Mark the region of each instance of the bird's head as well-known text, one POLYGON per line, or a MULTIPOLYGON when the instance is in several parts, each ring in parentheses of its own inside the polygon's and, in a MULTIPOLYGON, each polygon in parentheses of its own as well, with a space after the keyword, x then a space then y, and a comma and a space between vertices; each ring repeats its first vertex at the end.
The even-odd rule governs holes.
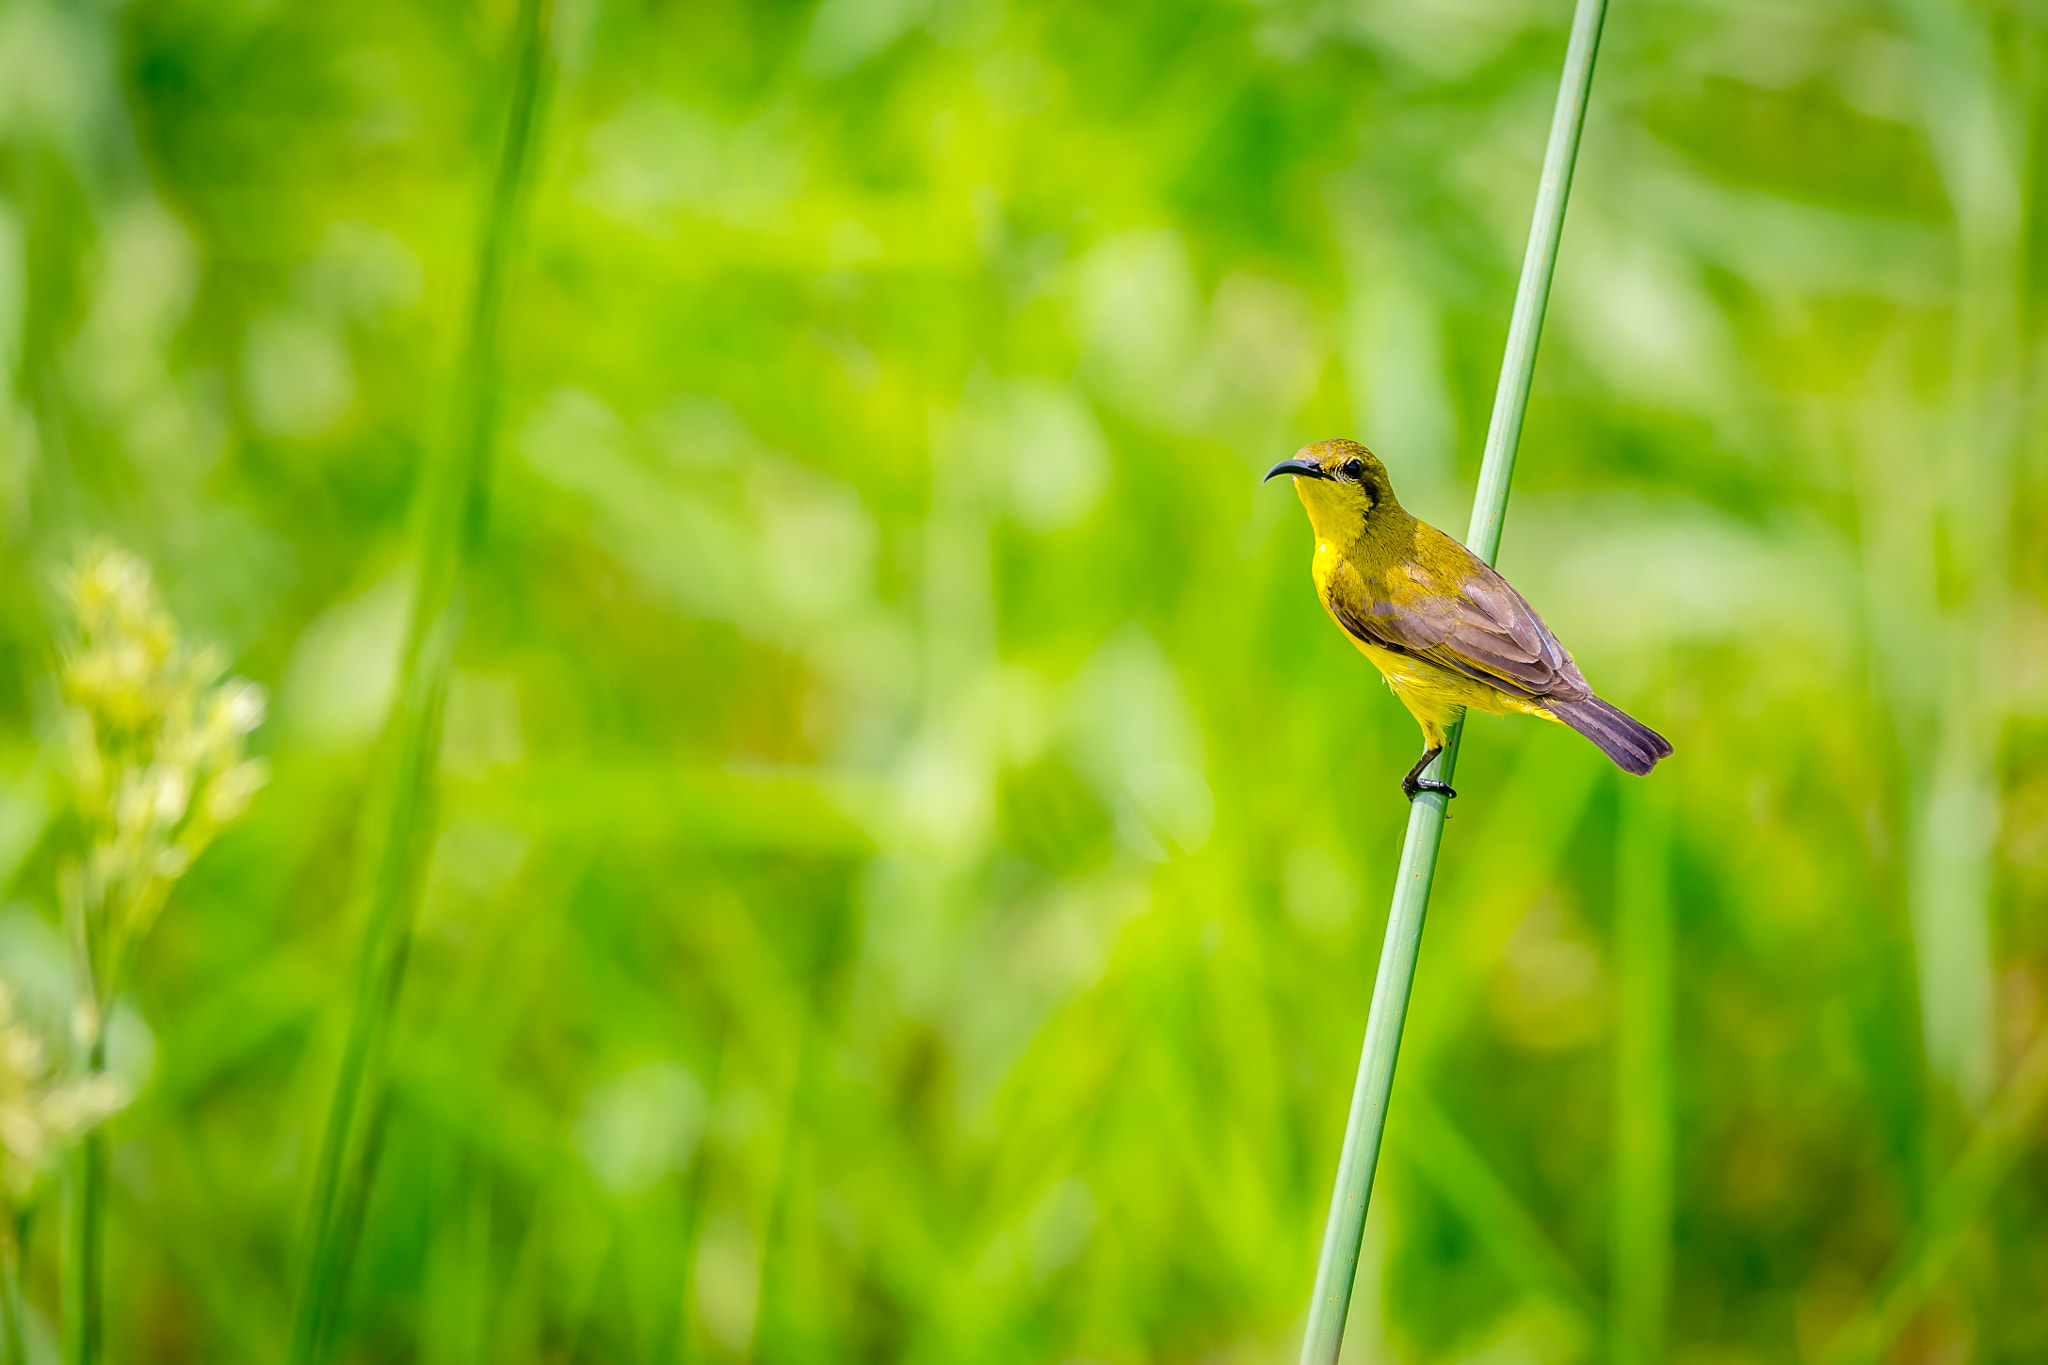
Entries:
POLYGON ((1278 475, 1289 474, 1319 536, 1358 532, 1379 509, 1399 509, 1385 465, 1368 449, 1349 439, 1328 439, 1302 448, 1296 455, 1273 466, 1264 477, 1267 482, 1278 475))

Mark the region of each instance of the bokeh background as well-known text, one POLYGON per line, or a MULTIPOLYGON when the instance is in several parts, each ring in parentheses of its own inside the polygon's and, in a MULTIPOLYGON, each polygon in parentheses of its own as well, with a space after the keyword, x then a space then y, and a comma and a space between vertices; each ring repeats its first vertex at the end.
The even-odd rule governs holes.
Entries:
MULTIPOLYGON (((1462 532, 1570 14, 1562 0, 1146 0, 1114 5, 987 0, 561 0, 504 326, 501 417, 447 721, 433 862, 394 1038, 384 1136, 341 1331, 342 1359, 369 1361, 1267 1362, 1294 1358, 1383 925, 1417 731, 1313 601, 1302 511, 1258 473, 1308 439, 1352 434, 1381 453, 1412 510, 1462 532)), ((1605 694, 1673 737, 1678 756, 1637 783, 1563 729, 1484 717, 1469 726, 1346 1359, 1393 1362, 1820 1362, 1842 1340, 1898 1363, 2048 1359, 2048 1069, 2048 472, 2040 398, 2044 37, 2039 9, 2005 0, 1618 1, 1610 17, 1501 559, 1605 694)), ((361 928, 360 810, 377 768, 410 591, 421 469, 448 456, 480 220, 512 85, 512 0, 5 0, 0 5, 0 880, 0 972, 22 992, 65 979, 47 846, 65 798, 50 758, 61 565, 98 538, 143 554, 184 626, 272 690, 270 787, 185 879, 137 961, 115 1040, 139 1097, 115 1122, 109 1318, 117 1361, 277 1360, 361 928)), ((32 1225, 31 1300, 55 1320, 57 1219, 32 1225)))

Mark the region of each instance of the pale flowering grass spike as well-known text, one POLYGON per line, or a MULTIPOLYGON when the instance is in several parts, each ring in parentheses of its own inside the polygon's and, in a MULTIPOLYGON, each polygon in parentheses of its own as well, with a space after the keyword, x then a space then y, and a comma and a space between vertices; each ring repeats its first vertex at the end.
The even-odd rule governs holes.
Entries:
POLYGON ((268 776, 264 761, 245 756, 246 739, 265 718, 264 689, 242 678, 223 678, 224 664, 217 651, 183 644, 176 622, 161 605, 148 567, 130 552, 103 546, 89 551, 58 579, 73 618, 73 635, 59 667, 71 770, 86 846, 82 861, 66 869, 63 899, 90 978, 84 1031, 92 1038, 125 953, 149 929, 171 886, 222 827, 240 816, 268 776))
POLYGON ((56 1069, 40 1033, 15 1014, 12 993, 0 982, 0 1320, 7 1365, 23 1365, 29 1358, 25 1345, 27 1313, 24 1286, 24 1250, 30 1209, 68 1152, 131 1098, 124 1080, 97 1068, 69 1076, 56 1069))
MULTIPOLYGON (((141 559, 111 546, 99 546, 57 577, 73 621, 61 655, 58 679, 81 850, 59 865, 60 896, 78 978, 72 1030, 85 1062, 79 1089, 43 1090, 40 1128, 19 1105, 4 1116, 24 1150, 45 1151, 57 1135, 83 1133, 68 1205, 67 1358, 75 1365, 98 1365, 104 1350, 104 1250, 109 1160, 104 1137, 90 1130, 111 1102, 103 1021, 133 947, 149 929, 174 884, 223 826, 240 815, 267 775, 261 760, 246 757, 246 740, 264 718, 262 689, 240 678, 224 678, 224 660, 215 650, 185 646, 141 559)), ((7 1299, 18 1306, 18 1257, 7 1257, 7 1299)), ((18 1335, 10 1331, 6 1344, 13 1359, 18 1335)))
POLYGON ((122 1080, 103 1071, 65 1078, 53 1068, 42 1037, 27 1022, 15 1016, 11 993, 0 983, 0 1200, 11 1212, 26 1208, 69 1146, 125 1105, 130 1097, 122 1080))

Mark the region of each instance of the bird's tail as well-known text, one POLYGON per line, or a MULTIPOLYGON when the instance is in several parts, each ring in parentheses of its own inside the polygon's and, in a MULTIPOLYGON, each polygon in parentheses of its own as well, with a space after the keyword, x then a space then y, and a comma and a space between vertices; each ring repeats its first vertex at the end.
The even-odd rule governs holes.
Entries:
POLYGON ((1635 775, 1647 774, 1658 761, 1672 753, 1673 747, 1664 737, 1598 697, 1589 696, 1578 700, 1549 702, 1546 707, 1552 715, 1591 741, 1619 767, 1635 775))

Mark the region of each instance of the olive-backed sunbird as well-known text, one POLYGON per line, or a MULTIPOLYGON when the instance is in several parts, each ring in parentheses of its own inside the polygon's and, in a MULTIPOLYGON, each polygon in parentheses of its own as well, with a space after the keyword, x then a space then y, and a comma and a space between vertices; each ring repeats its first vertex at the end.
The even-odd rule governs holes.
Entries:
POLYGON ((1401 782, 1411 802, 1424 789, 1455 796, 1449 785, 1420 777, 1445 744, 1447 731, 1469 707, 1497 714, 1516 711, 1567 725, 1594 743, 1622 769, 1641 776, 1674 750, 1663 737, 1595 695, 1571 656, 1519 593, 1468 548, 1404 510, 1396 498, 1385 466, 1371 451, 1351 440, 1331 439, 1310 445, 1268 470, 1264 481, 1290 474, 1316 536, 1312 575, 1322 605, 1385 680, 1423 729, 1427 749, 1401 782))

